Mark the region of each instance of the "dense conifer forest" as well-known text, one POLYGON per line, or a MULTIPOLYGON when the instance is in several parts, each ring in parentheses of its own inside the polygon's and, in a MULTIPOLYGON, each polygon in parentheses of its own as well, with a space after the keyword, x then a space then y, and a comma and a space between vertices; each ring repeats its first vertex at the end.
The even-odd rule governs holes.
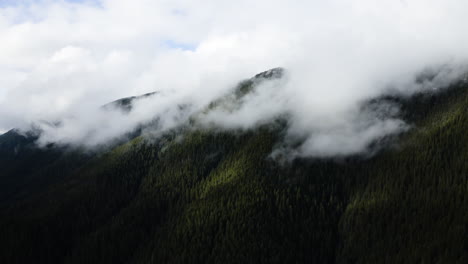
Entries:
MULTIPOLYGON (((376 144, 386 144, 373 156, 357 156, 328 159, 300 158, 290 161, 275 160, 270 155, 281 139, 284 125, 281 120, 247 131, 222 131, 203 129, 179 128, 156 138, 140 135, 109 149, 93 151, 49 145, 40 149, 34 145, 35 135, 22 135, 13 130, 0 137, 0 263, 468 263, 468 85, 461 83, 439 92, 426 92, 407 98, 383 98, 378 100, 392 100, 401 105, 403 117, 411 124, 411 128, 403 134, 376 144)), ((244 82, 239 91, 248 93, 249 82, 244 82)))

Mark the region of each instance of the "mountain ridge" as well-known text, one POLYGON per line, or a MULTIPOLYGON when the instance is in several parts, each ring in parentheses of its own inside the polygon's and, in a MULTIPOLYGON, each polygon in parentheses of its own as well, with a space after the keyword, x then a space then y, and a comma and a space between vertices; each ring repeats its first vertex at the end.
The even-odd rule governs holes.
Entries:
POLYGON ((468 86, 461 82, 443 91, 399 100, 403 117, 412 124, 412 128, 395 139, 397 143, 367 158, 351 157, 339 159, 327 158, 299 158, 283 164, 270 158, 281 137, 282 127, 265 125, 246 131, 212 131, 208 129, 172 131, 156 139, 148 139, 140 135, 101 153, 84 155, 78 151, 56 151, 43 148, 17 159, 17 165, 0 156, 1 166, 9 173, 0 177, 1 184, 0 221, 0 261, 4 263, 215 263, 417 263, 464 263, 467 258, 468 189, 467 174, 468 139, 465 132, 468 127, 468 86), (16 165, 29 171, 14 170, 16 165))

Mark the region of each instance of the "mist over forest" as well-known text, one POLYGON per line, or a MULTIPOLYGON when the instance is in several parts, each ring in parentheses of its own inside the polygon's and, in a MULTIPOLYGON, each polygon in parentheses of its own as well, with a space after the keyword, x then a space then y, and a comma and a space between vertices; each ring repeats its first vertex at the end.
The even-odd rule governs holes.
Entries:
POLYGON ((0 263, 466 263, 468 259, 468 122, 468 2, 460 0, 381 0, 282 1, 168 0, 0 0, 0 263))

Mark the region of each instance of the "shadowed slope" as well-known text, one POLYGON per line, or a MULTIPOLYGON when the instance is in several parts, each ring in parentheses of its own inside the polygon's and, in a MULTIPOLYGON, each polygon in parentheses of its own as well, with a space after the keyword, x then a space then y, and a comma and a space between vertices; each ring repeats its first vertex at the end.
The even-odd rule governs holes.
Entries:
MULTIPOLYGON (((4 200, 0 212, 0 261, 6 263, 311 263, 465 263, 467 258, 468 188, 468 136, 468 91, 464 83, 443 92, 396 100, 403 108, 403 116, 413 124, 412 130, 398 137, 398 143, 370 158, 354 157, 331 159, 300 159, 281 165, 269 157, 282 136, 282 126, 266 125, 250 131, 234 132, 183 129, 169 132, 157 139, 139 137, 85 160, 62 153, 57 162, 47 162, 47 170, 37 164, 32 171, 48 171, 40 177, 51 178, 47 185, 39 185, 14 200, 4 200)), ((13 172, 0 178, 17 177, 13 172)))

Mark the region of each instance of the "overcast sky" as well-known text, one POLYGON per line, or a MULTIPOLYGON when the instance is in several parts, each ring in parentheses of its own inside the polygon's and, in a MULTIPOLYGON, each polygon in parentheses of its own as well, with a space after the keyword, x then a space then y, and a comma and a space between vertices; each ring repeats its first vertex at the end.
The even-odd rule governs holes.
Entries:
MULTIPOLYGON (((383 94, 391 87, 404 93, 411 93, 421 88, 414 84, 414 76, 425 68, 450 65, 459 70, 468 57, 468 0, 331 0, 327 1, 277 0, 56 0, 0 0, 0 132, 16 127, 26 128, 33 122, 67 120, 66 125, 49 136, 47 140, 84 140, 73 133, 85 135, 101 127, 118 132, 100 134, 92 143, 122 133, 152 116, 168 112, 167 108, 178 103, 192 101, 199 107, 229 90, 238 81, 273 67, 282 66, 289 70, 288 82, 275 89, 264 89, 265 93, 254 95, 239 113, 216 113, 208 119, 224 127, 250 127, 276 114, 287 112, 292 116, 290 134, 306 137, 302 152, 322 156, 361 152, 369 142, 385 134, 400 131, 405 125, 398 119, 374 120, 357 112, 361 101, 383 94), (148 104, 132 117, 115 117, 115 124, 91 110, 114 99, 161 90, 166 96, 148 104)), ((459 76, 452 72, 440 80, 449 82, 459 76)))

